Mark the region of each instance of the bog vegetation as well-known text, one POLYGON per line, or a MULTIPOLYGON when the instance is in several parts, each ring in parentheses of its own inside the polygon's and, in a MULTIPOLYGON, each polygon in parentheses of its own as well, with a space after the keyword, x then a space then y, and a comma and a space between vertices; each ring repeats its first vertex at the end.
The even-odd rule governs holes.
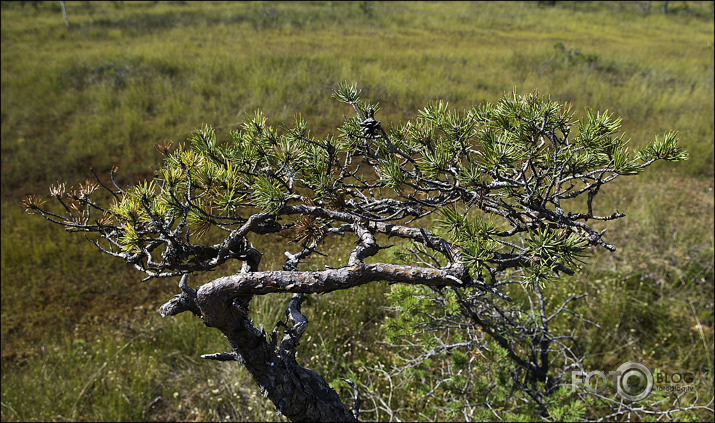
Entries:
MULTIPOLYGON (((204 122, 227 134, 258 107, 276 122, 292 121, 299 112, 319 137, 340 124, 345 111, 329 98, 339 80, 355 81, 390 123, 409 120, 430 100, 446 100, 457 110, 495 99, 515 88, 524 93, 535 89, 572 104, 575 113, 585 115, 584 107, 615 112, 636 149, 658 134, 675 129, 691 160, 674 167, 655 165, 651 172, 602 192, 600 207, 625 213, 628 218, 607 224, 616 253, 596 252, 582 274, 565 279, 590 295, 576 311, 599 324, 573 328, 586 350, 588 368, 610 370, 631 359, 667 374, 695 374, 689 399, 713 397, 713 3, 672 2, 665 14, 633 4, 591 2, 539 7, 536 3, 208 3, 69 3, 67 29, 57 1, 37 6, 2 5, 2 420, 278 420, 254 388, 249 375, 235 366, 200 362, 198 355, 225 349, 221 335, 184 316, 162 321, 155 309, 175 292, 175 280, 144 282, 135 270, 97 256, 94 247, 22 215, 17 203, 27 192, 39 192, 63 179, 78 186, 95 171, 105 175, 117 163, 119 182, 127 185, 149 177, 161 158, 153 146, 168 139, 180 142, 204 122)), ((403 378, 390 371, 403 352, 395 346, 389 323, 404 316, 393 309, 408 305, 400 288, 373 284, 348 292, 312 297, 302 307, 313 328, 299 351, 299 359, 323 375, 347 399, 353 393, 339 378, 348 376, 373 393, 362 414, 365 419, 456 419, 464 417, 439 399, 439 389, 459 390, 458 377, 440 383, 439 368, 479 357, 445 356, 403 378)), ((272 327, 285 306, 268 297, 253 305, 263 323, 272 327)), ((598 411, 589 409, 563 410, 567 417, 598 418, 598 411)), ((264 255, 265 267, 280 267, 283 249, 264 255)), ((473 415, 488 419, 508 416, 509 410, 482 410, 473 415)), ((337 240, 323 247, 349 251, 352 246, 337 240)), ((677 416, 712 419, 709 411, 677 416)), ((255 239, 262 251, 270 250, 271 240, 255 239)))

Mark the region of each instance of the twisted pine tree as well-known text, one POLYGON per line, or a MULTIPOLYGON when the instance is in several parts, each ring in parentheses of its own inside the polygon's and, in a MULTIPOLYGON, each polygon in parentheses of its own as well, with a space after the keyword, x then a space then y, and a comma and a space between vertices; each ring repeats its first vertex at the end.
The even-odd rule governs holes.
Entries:
MULTIPOLYGON (((81 232, 103 252, 126 261, 151 278, 178 277, 180 292, 159 309, 164 317, 188 311, 227 336, 230 352, 204 355, 206 359, 239 361, 280 412, 293 421, 338 421, 358 419, 359 396, 350 410, 321 376, 297 363, 294 352, 309 324, 300 309, 305 295, 351 288, 376 281, 424 286, 449 297, 470 325, 478 327, 503 349, 526 396, 548 417, 544 402, 559 383, 560 373, 551 371, 552 358, 563 344, 550 332, 541 289, 564 273, 573 274, 590 246, 616 250, 592 224, 625 216, 618 212, 602 216, 593 213, 593 202, 601 187, 622 175, 636 175, 658 160, 677 161, 687 159, 672 132, 630 155, 619 129, 620 120, 607 113, 591 113, 576 121, 567 107, 538 95, 507 95, 495 104, 485 104, 460 113, 451 111, 441 102, 425 107, 414 120, 389 128, 375 118, 380 106, 362 101, 356 87, 340 83, 333 97, 353 110, 354 116, 345 119, 337 134, 320 139, 312 137, 302 117, 280 131, 268 125, 260 112, 220 143, 213 129, 206 126, 189 135, 188 142, 172 151, 170 142, 155 147, 166 158, 155 179, 124 190, 113 181, 105 184, 99 177, 70 190, 63 184, 49 188, 59 206, 51 211, 37 195, 27 195, 21 205, 72 232, 81 232), (248 313, 253 296, 293 292, 283 321, 269 334, 255 327, 248 313), (356 241, 341 267, 317 271, 301 270, 301 265, 328 237, 348 235, 356 241), (293 240, 281 269, 260 269, 262 252, 253 246, 249 238, 279 233, 293 240), (415 260, 411 264, 376 261, 374 256, 386 246, 388 237, 409 241, 415 260), (510 304, 509 289, 514 283, 536 293, 540 302, 510 304), (242 271, 215 278, 205 276, 233 259, 242 262, 242 271), (219 243, 202 242, 208 231, 223 234, 219 243), (106 191, 111 204, 95 201, 97 189, 106 191), (200 282, 192 288, 189 277, 200 282)), ((570 298, 556 312, 566 311, 570 298)))

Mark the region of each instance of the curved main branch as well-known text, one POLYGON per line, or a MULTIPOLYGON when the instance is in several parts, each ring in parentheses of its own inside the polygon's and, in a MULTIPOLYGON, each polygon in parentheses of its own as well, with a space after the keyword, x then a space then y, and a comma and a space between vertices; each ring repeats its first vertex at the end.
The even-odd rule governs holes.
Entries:
POLYGON ((378 280, 424 285, 436 287, 463 285, 469 276, 464 266, 458 265, 445 269, 436 269, 380 263, 362 264, 317 272, 271 271, 240 273, 215 279, 201 286, 197 292, 197 302, 203 313, 206 324, 210 326, 221 327, 224 321, 230 315, 207 314, 220 309, 213 306, 215 302, 230 303, 233 298, 246 295, 261 295, 281 292, 304 293, 325 293, 341 289, 347 289, 378 280))

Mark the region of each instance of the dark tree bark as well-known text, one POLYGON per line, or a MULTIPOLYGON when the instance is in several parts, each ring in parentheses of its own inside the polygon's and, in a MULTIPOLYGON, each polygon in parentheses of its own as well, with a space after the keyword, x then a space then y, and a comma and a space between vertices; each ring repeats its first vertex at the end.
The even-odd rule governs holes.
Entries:
POLYGON ((356 415, 346 408, 337 394, 320 375, 299 365, 295 359, 295 349, 298 345, 301 336, 307 326, 307 319, 300 313, 300 305, 303 299, 302 294, 294 294, 289 304, 287 315, 292 324, 291 328, 286 327, 286 334, 278 346, 276 330, 270 336, 254 326, 248 314, 248 306, 252 296, 241 296, 231 297, 208 289, 198 293, 189 288, 162 306, 160 312, 165 317, 188 311, 202 318, 207 326, 218 328, 226 337, 229 344, 232 348, 232 352, 202 355, 202 358, 224 361, 237 361, 246 368, 260 388, 262 394, 273 402, 279 411, 292 421, 357 421, 356 415))
POLYGON ((356 421, 355 416, 345 407, 338 395, 321 376, 297 363, 295 359, 295 349, 308 321, 300 312, 301 295, 296 293, 289 307, 293 327, 288 332, 278 347, 274 344, 275 340, 256 328, 247 314, 250 296, 241 296, 232 298, 210 288, 199 290, 198 299, 206 324, 220 330, 226 337, 233 350, 232 355, 246 368, 260 388, 261 392, 274 403, 278 411, 293 421, 356 421))

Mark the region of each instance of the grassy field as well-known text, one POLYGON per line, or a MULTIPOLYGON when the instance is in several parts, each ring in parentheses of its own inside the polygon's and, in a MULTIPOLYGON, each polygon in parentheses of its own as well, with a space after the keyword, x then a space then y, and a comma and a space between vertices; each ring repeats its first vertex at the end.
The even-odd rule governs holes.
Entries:
MULTIPOLYGON (((30 191, 47 197, 47 187, 62 180, 75 185, 91 176, 90 167, 104 175, 117 163, 120 183, 129 184, 151 177, 161 158, 152 145, 167 139, 179 142, 204 122, 215 126, 220 135, 228 132, 259 107, 274 125, 301 113, 317 137, 332 132, 350 112, 329 97, 340 80, 357 83, 366 99, 380 103, 382 124, 408 120, 430 101, 441 99, 460 110, 485 101, 494 101, 514 88, 522 94, 534 90, 570 104, 578 117, 588 108, 618 114, 634 149, 669 130, 676 130, 691 159, 682 164, 659 164, 636 178, 623 179, 604 190, 595 212, 623 211, 628 217, 607 224, 609 242, 619 247, 615 253, 596 252, 575 280, 590 296, 580 310, 604 329, 583 330, 582 339, 590 354, 588 364, 595 369, 610 369, 632 359, 667 372, 696 373, 694 386, 701 398, 713 398, 713 320, 714 34, 713 2, 669 2, 667 15, 656 1, 648 14, 639 2, 559 2, 551 8, 532 2, 89 2, 67 2, 69 29, 65 25, 58 2, 39 2, 37 6, 2 3, 1 187, 2 421, 71 420, 277 420, 274 407, 262 399, 248 374, 236 365, 201 361, 198 355, 227 349, 224 337, 187 315, 162 320, 156 309, 178 292, 174 279, 141 283, 142 274, 100 253, 80 236, 66 234, 35 216, 26 216, 17 202, 30 191)), ((392 352, 379 342, 386 286, 377 284, 313 298, 303 307, 311 323, 298 360, 325 376, 348 401, 350 391, 338 378, 388 360, 392 352)), ((272 328, 288 298, 259 298, 254 305, 255 320, 272 328)), ((261 265, 274 269, 284 251, 276 239, 254 241, 260 249, 269 251, 261 265)), ((418 418, 408 403, 401 419, 418 418)), ((367 414, 366 419, 386 419, 385 415, 367 414)), ((713 421, 712 413, 698 416, 713 421)))

